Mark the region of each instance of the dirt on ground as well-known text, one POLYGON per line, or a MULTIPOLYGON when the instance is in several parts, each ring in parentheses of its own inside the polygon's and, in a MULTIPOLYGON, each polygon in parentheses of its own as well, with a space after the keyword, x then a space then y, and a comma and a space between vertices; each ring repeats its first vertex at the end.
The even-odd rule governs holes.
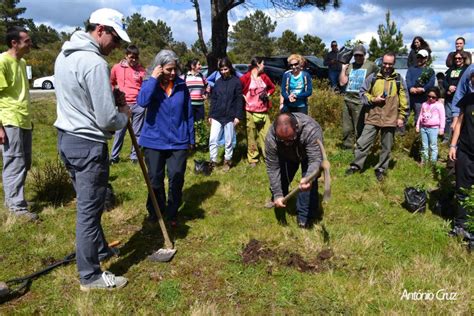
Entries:
POLYGON ((254 264, 261 262, 265 262, 269 263, 275 262, 280 265, 294 268, 301 272, 317 273, 322 272, 330 268, 330 260, 334 255, 333 251, 329 248, 323 249, 318 253, 314 259, 306 260, 299 254, 297 253, 285 251, 285 252, 274 250, 267 246, 262 242, 253 238, 244 248, 242 254, 242 260, 245 265, 254 264))

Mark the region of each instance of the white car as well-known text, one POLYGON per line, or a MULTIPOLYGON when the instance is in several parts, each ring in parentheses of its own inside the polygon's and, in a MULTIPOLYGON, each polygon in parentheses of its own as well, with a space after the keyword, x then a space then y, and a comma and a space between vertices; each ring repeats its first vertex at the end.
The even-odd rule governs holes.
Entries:
POLYGON ((54 89, 54 76, 48 76, 46 77, 42 77, 35 80, 34 80, 33 84, 33 88, 39 88, 47 90, 54 89))

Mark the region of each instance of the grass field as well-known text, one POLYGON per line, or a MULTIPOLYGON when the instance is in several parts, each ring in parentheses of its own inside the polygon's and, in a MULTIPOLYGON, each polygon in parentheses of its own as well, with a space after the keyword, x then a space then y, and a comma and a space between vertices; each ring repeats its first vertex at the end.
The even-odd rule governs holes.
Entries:
MULTIPOLYGON (((0 305, 0 314, 76 314, 85 315, 166 314, 216 315, 225 314, 404 314, 473 315, 474 277, 473 257, 459 241, 448 237, 449 222, 429 209, 423 214, 411 214, 402 207, 404 187, 423 184, 428 189, 437 187, 437 176, 444 173, 440 166, 435 173, 431 168, 421 168, 404 150, 407 139, 398 139, 388 177, 382 183, 378 183, 372 170, 378 157, 369 158, 366 172, 347 177, 343 174, 352 158, 352 152, 339 150, 340 128, 327 128, 325 132, 325 144, 332 167, 332 200, 323 205, 322 220, 309 230, 298 229, 292 208, 285 214, 287 225, 278 224, 274 211, 262 207, 269 196, 268 181, 263 163, 251 170, 245 160, 245 143, 240 141, 235 157, 238 164, 228 174, 218 170, 209 177, 194 175, 192 158, 188 160, 183 205, 180 211, 178 228, 169 231, 178 251, 171 263, 152 263, 145 258, 164 244, 158 227, 145 223, 146 188, 139 167, 125 161, 129 140, 122 151, 122 162, 111 167, 111 182, 120 202, 113 210, 104 214, 102 221, 108 241, 121 240, 121 256, 107 262, 103 267, 130 280, 126 288, 111 292, 81 293, 75 264, 61 267, 34 281, 25 295, 0 305), (249 264, 243 264, 242 253, 245 247, 254 238, 261 252, 254 253, 249 264), (418 293, 413 300, 407 295, 414 292, 418 293)), ((57 159, 55 129, 51 126, 55 118, 55 103, 53 97, 42 97, 33 101, 35 127, 33 145, 33 169, 27 180, 27 195, 42 219, 40 223, 26 223, 9 215, 5 209, 0 210, 0 280, 6 280, 35 272, 49 262, 60 259, 74 251, 75 202, 67 186, 62 186, 63 202, 57 205, 47 202, 48 189, 37 196, 38 185, 33 176, 33 172, 40 173, 57 159)), ((442 149, 442 157, 446 156, 446 149, 442 149)))

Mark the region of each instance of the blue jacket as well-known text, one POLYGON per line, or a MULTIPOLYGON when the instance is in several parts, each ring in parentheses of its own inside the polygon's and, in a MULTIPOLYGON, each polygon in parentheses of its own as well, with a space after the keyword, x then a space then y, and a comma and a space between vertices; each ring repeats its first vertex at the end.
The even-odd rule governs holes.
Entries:
MULTIPOLYGON (((307 102, 307 98, 312 95, 312 79, 309 73, 305 71, 301 71, 303 76, 304 84, 304 88, 301 93, 297 95, 297 100, 303 100, 306 106, 308 106, 307 102)), ((282 81, 281 93, 284 99, 284 105, 288 107, 292 107, 293 106, 289 99, 289 95, 291 94, 289 90, 289 86, 290 78, 292 74, 291 71, 288 71, 283 74, 282 81)))
POLYGON ((408 91, 413 87, 421 87, 425 89, 425 93, 421 94, 410 94, 409 100, 411 104, 418 103, 422 103, 427 101, 426 93, 429 89, 434 87, 435 81, 435 75, 434 70, 432 75, 426 83, 422 87, 417 81, 420 76, 421 76, 422 72, 425 67, 421 68, 417 66, 411 67, 407 70, 406 79, 406 83, 408 91))
POLYGON ((188 149, 188 144, 195 144, 194 129, 194 122, 189 91, 184 81, 180 78, 176 78, 170 96, 167 95, 160 85, 157 79, 151 77, 142 83, 141 89, 137 98, 137 104, 142 107, 147 108, 145 121, 141 133, 139 140, 139 144, 144 147, 160 150, 171 150, 188 149))
POLYGON ((471 64, 464 72, 461 78, 458 83, 457 88, 452 101, 452 114, 454 117, 458 117, 460 112, 460 109, 458 105, 459 101, 467 94, 472 93, 474 93, 474 87, 471 83, 471 74, 474 73, 474 64, 471 64))

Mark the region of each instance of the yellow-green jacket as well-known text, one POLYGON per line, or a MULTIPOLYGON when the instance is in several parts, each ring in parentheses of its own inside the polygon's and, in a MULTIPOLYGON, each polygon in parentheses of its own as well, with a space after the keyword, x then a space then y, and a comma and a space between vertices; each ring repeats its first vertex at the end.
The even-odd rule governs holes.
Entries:
POLYGON ((385 78, 381 72, 368 76, 360 90, 360 97, 363 103, 367 108, 367 114, 365 120, 365 124, 368 124, 381 127, 397 127, 397 119, 404 119, 406 116, 409 103, 406 84, 405 80, 394 71, 393 73, 385 78), (376 97, 381 95, 385 95, 385 104, 373 104, 372 102, 376 97), (373 76, 376 75, 376 79, 373 83, 373 76), (399 89, 397 86, 397 80, 399 80, 399 89))

